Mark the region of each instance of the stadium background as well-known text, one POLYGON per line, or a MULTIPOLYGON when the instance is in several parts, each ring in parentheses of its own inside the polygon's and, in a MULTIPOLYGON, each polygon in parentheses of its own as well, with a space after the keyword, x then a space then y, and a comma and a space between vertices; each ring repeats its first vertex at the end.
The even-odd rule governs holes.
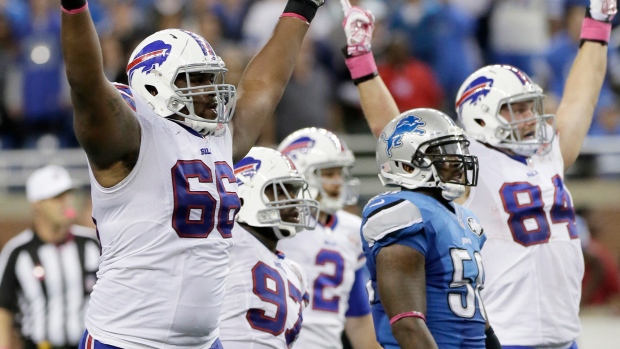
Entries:
MULTIPOLYGON (((580 24, 586 0, 372 0, 359 3, 374 12, 378 20, 373 47, 383 77, 402 110, 423 106, 439 108, 454 117, 453 103, 457 88, 466 76, 481 66, 491 63, 512 64, 530 74, 547 92, 546 109, 552 113, 557 106, 570 65, 577 51, 580 24)), ((80 222, 91 226, 86 158, 72 135, 71 110, 59 46, 59 1, 41 0, 0 0, 0 242, 0 246, 30 224, 29 207, 24 194, 24 181, 35 168, 51 163, 66 166, 79 185, 80 222)), ((127 83, 124 67, 133 47, 147 35, 158 29, 180 27, 201 33, 224 60, 229 70, 227 81, 236 83, 247 61, 266 40, 287 0, 90 0, 90 7, 101 38, 106 74, 110 80, 127 83)), ((345 39, 340 25, 342 14, 338 1, 327 0, 327 5, 317 14, 290 83, 276 112, 260 139, 260 145, 273 146, 293 130, 308 126, 326 127, 342 134, 359 159, 353 171, 363 182, 360 204, 382 190, 376 175, 374 156, 375 141, 369 132, 360 110, 356 89, 349 79, 340 51, 345 39)), ((603 244, 618 263, 620 255, 620 113, 618 92, 620 88, 620 33, 616 17, 610 48, 608 74, 588 137, 577 162, 567 173, 567 185, 572 193, 575 206, 584 216, 593 238, 603 244)), ((620 301, 615 300, 583 309, 584 333, 580 340, 581 348, 620 348, 620 301)), ((350 207, 352 211, 359 212, 360 207, 350 207)))

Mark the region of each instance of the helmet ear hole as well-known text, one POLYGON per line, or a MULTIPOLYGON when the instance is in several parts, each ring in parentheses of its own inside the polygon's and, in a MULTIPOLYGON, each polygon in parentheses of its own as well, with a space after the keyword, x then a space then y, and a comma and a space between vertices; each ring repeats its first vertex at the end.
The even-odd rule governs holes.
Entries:
POLYGON ((157 96, 158 95, 158 91, 156 87, 152 85, 145 85, 146 90, 153 96, 157 96))
POLYGON ((481 126, 484 127, 486 124, 484 120, 477 118, 473 120, 475 121, 475 122, 481 126))

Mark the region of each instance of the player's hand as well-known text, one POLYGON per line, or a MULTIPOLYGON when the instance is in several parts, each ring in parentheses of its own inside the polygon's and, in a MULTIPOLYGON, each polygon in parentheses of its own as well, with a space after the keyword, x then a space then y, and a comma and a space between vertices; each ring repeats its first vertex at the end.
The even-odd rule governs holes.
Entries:
POLYGON ((617 0, 590 0, 590 4, 588 10, 587 15, 596 20, 603 22, 610 22, 614 16, 617 12, 617 0))
POLYGON ((375 20, 374 16, 371 12, 355 6, 347 10, 342 24, 347 38, 347 52, 349 56, 358 56, 366 53, 371 52, 371 43, 375 20))

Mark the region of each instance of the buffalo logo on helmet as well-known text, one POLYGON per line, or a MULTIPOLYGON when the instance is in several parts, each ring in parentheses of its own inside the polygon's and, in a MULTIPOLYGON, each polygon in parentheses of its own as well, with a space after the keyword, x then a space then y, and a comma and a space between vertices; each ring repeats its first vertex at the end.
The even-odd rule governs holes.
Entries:
POLYGON ((467 86, 462 94, 461 98, 457 102, 455 107, 460 108, 467 102, 473 105, 476 105, 478 101, 487 96, 490 91, 491 87, 493 86, 494 80, 490 78, 484 76, 480 76, 474 80, 467 86))
MULTIPOLYGON (((236 177, 243 176, 248 179, 252 179, 257 172, 261 166, 261 161, 252 157, 247 157, 237 163, 234 167, 234 173, 236 177)), ((237 185, 243 185, 243 181, 237 178, 237 185)))
POLYGON ((167 60, 172 48, 172 46, 160 40, 158 40, 148 44, 140 51, 136 55, 127 67, 127 72, 130 80, 135 72, 139 71, 141 69, 147 74, 151 72, 154 69, 160 66, 167 60))
POLYGON ((409 115, 399 120, 391 134, 387 137, 383 132, 381 135, 381 140, 387 144, 386 151, 388 157, 392 157, 392 149, 397 148, 402 146, 402 137, 407 134, 414 134, 423 135, 427 132, 421 128, 427 124, 420 117, 413 115, 409 115))
POLYGON ((294 159, 296 158, 295 152, 307 153, 311 148, 313 148, 316 142, 311 137, 304 136, 294 141, 281 151, 282 153, 294 159))

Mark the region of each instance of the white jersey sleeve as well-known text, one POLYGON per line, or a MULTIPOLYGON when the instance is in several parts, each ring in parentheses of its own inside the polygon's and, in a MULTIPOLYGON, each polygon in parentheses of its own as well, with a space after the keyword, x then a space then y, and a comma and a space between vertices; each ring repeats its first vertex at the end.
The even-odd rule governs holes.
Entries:
POLYGON ((361 218, 340 209, 325 225, 317 225, 316 230, 299 232, 294 238, 280 241, 278 247, 287 257, 301 265, 308 277, 308 287, 309 303, 303 313, 303 319, 302 330, 296 343, 296 348, 341 348, 341 334, 344 328, 345 318, 351 289, 355 280, 355 273, 363 264, 360 232, 361 218))
POLYGON ((139 156, 133 170, 118 184, 110 188, 105 188, 98 184, 91 171, 91 192, 93 204, 93 215, 101 243, 102 252, 97 282, 93 291, 86 317, 86 328, 95 339, 113 346, 139 348, 195 348, 208 346, 217 338, 220 309, 224 296, 225 278, 228 273, 228 251, 232 244, 230 231, 239 202, 232 166, 232 139, 229 131, 223 136, 205 138, 183 125, 157 116, 143 99, 126 86, 119 86, 119 91, 134 110, 141 129, 141 142, 139 156))
POLYGON ((226 295, 221 315, 220 338, 225 349, 243 349, 288 348, 294 343, 301 328, 302 319, 301 313, 304 306, 302 281, 305 277, 301 271, 282 256, 274 254, 253 236, 237 224, 233 230, 235 245, 231 250, 230 271, 226 286, 226 295))
POLYGON ((485 287, 481 294, 492 325, 502 345, 535 346, 561 346, 574 341, 580 333, 579 309, 581 282, 584 270, 583 257, 575 225, 572 198, 564 183, 564 167, 557 136, 549 154, 528 159, 509 156, 475 141, 470 144, 470 152, 478 157, 480 165, 480 175, 477 187, 472 187, 470 195, 463 206, 471 210, 479 218, 487 239, 481 251, 486 273, 485 287))

